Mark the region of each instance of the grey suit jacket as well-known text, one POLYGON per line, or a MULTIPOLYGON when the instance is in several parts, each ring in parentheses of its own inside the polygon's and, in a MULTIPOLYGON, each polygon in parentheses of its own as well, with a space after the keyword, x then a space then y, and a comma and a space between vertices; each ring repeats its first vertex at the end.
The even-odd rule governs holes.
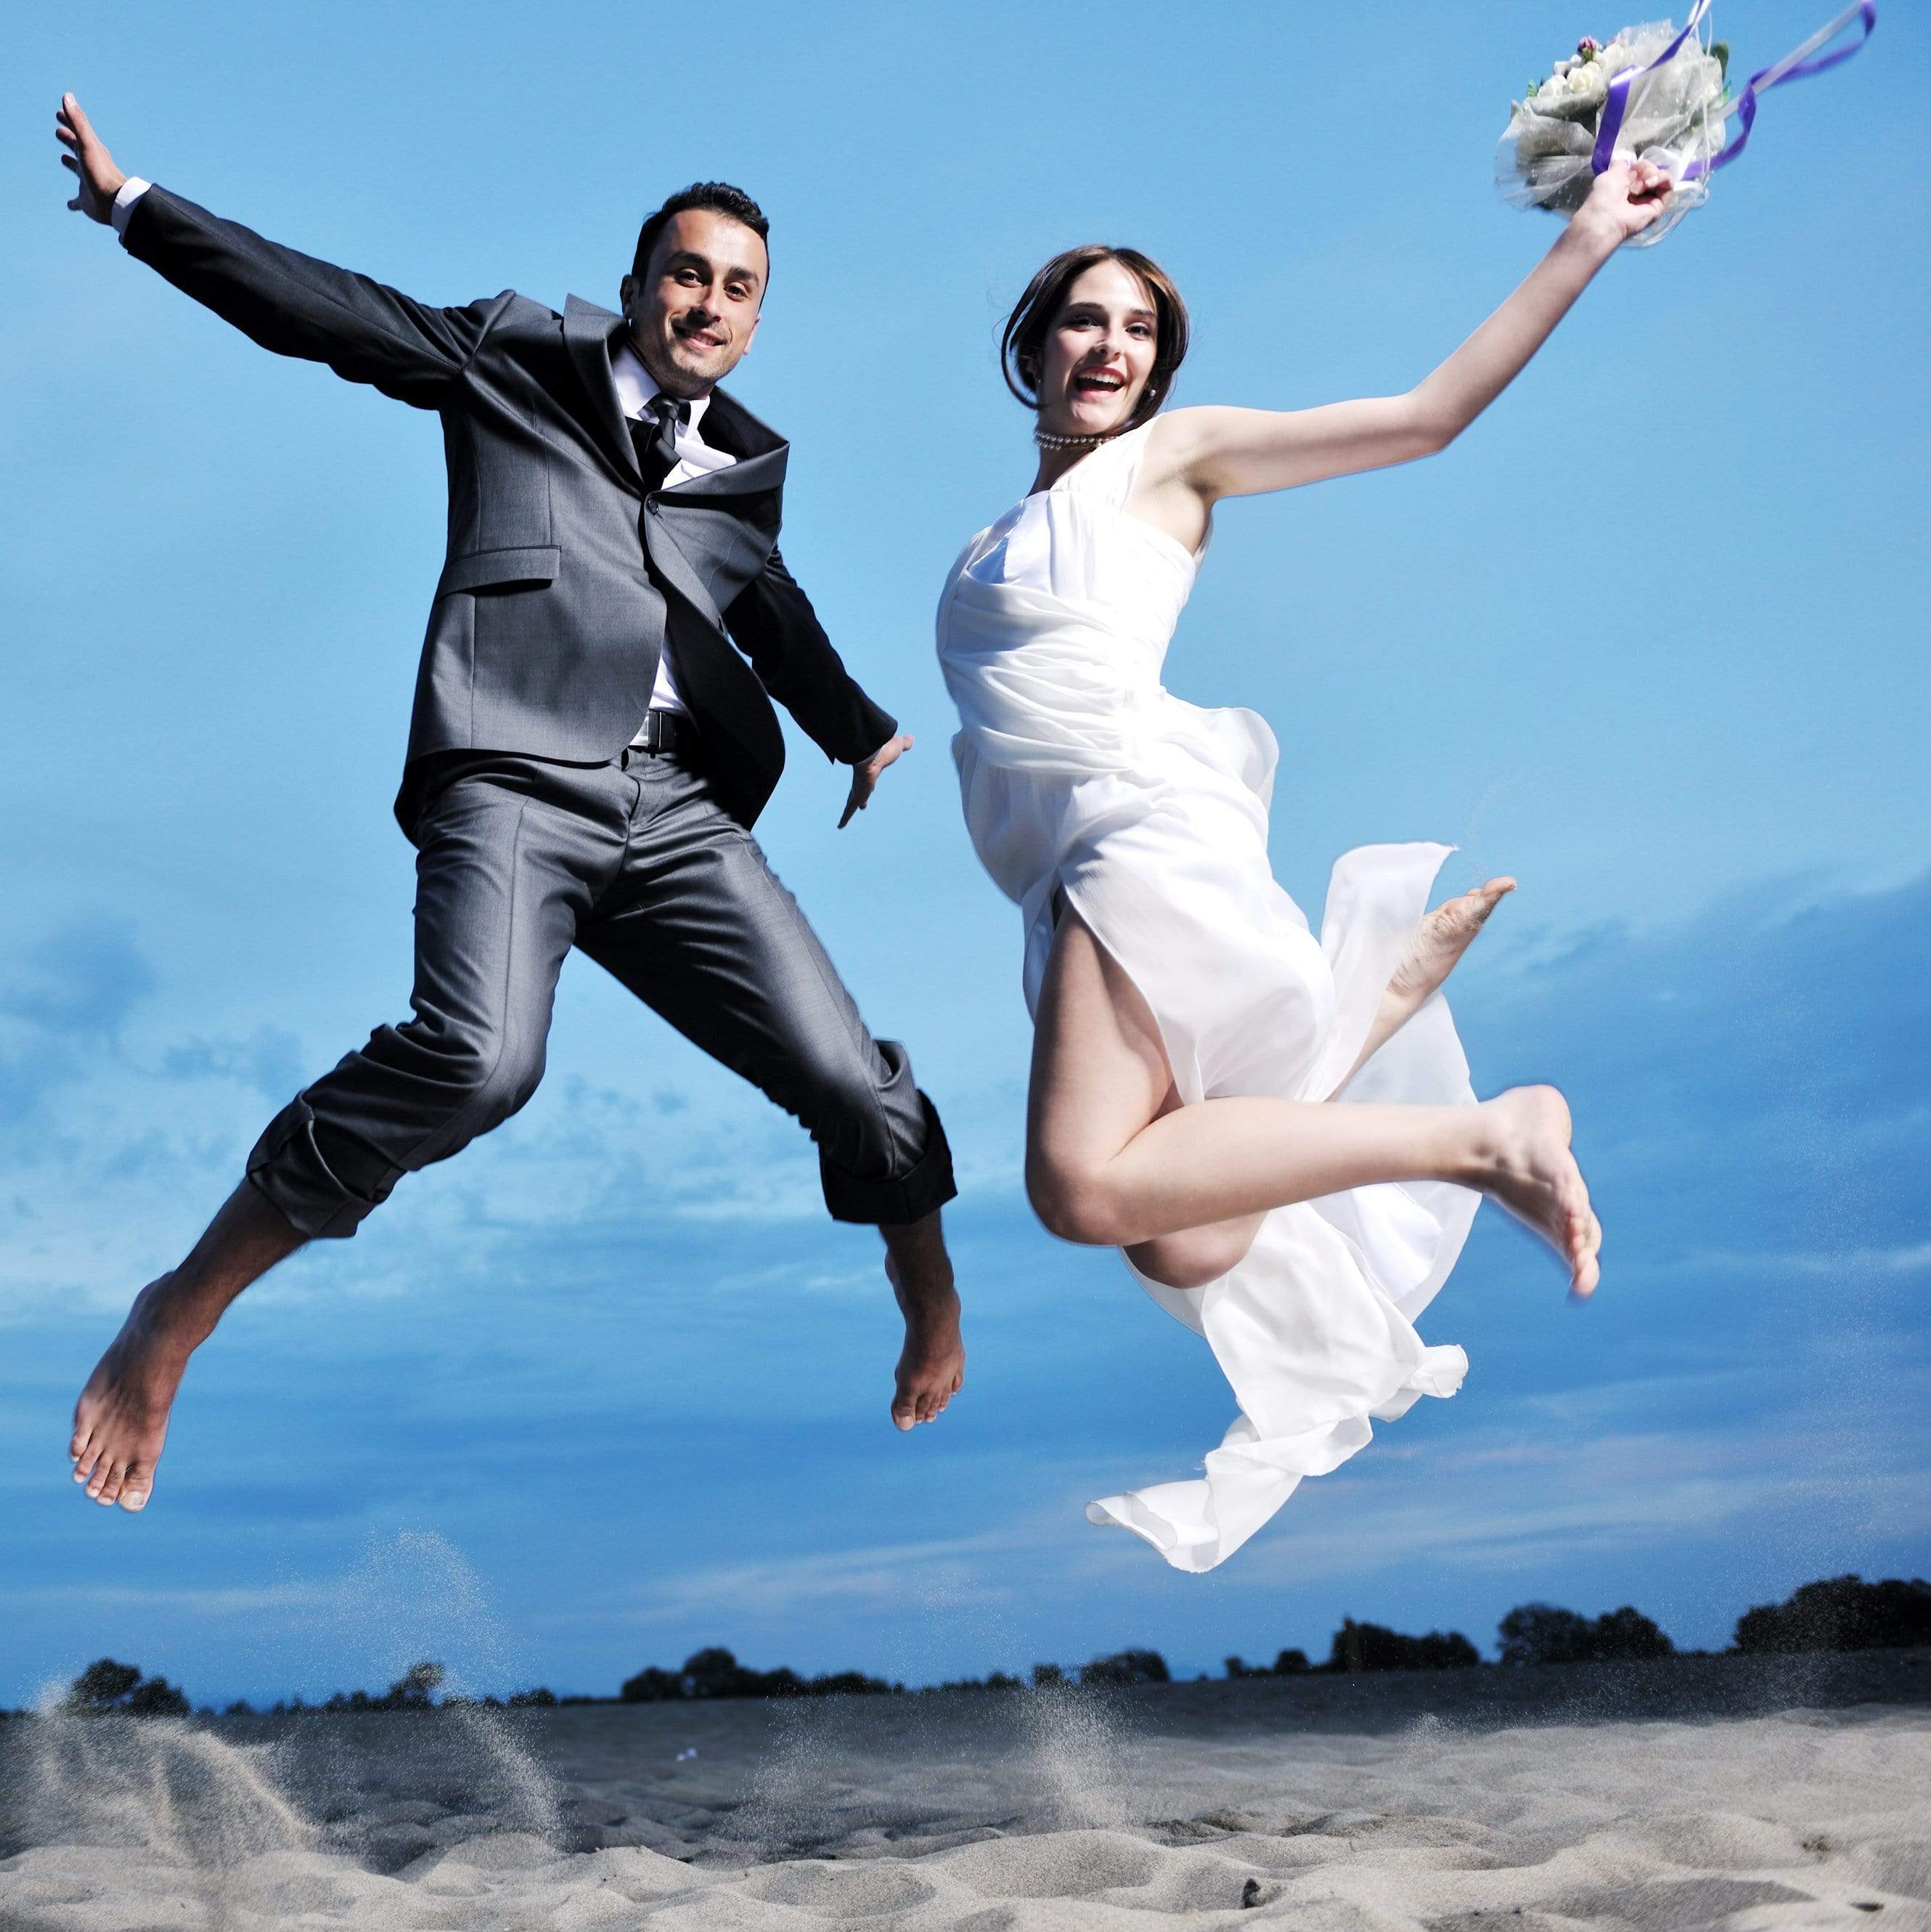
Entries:
POLYGON ((268 350, 312 360, 442 418, 448 482, 448 547, 421 656, 397 818, 412 833, 426 790, 449 753, 494 750, 568 762, 601 763, 628 743, 646 713, 666 636, 673 641, 678 686, 709 749, 712 784, 725 807, 749 826, 768 799, 784 762, 783 739, 766 693, 782 702, 830 758, 853 763, 869 756, 896 728, 849 675, 776 550, 788 445, 722 391, 714 392, 703 434, 736 462, 646 499, 610 373, 607 346, 622 318, 571 296, 562 316, 511 290, 460 307, 439 308, 282 246, 155 186, 135 205, 124 238, 128 250, 268 350))

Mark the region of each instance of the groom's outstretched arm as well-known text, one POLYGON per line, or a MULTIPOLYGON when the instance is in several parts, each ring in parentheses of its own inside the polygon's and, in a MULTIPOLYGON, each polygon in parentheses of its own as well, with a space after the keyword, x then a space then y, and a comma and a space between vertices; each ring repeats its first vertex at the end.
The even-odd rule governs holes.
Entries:
POLYGON ((160 188, 127 177, 117 167, 70 94, 63 98, 57 130, 79 188, 70 206, 120 230, 125 247, 171 282, 272 352, 324 363, 340 375, 420 407, 436 408, 481 340, 501 299, 450 309, 427 305, 381 284, 280 245, 160 188))
POLYGON ((847 670, 805 596, 775 548, 763 569, 724 613, 730 634, 747 655, 770 695, 788 710, 802 728, 834 760, 857 765, 871 758, 896 732, 895 720, 871 700, 847 670))

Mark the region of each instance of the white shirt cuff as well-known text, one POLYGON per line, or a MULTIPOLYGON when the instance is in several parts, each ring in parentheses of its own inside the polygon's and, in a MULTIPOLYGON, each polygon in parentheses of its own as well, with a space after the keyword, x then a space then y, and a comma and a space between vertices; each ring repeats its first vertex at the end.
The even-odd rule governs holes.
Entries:
POLYGON ((147 180, 136 177, 127 177, 118 190, 110 212, 111 223, 117 235, 124 239, 133 206, 152 184, 147 180))

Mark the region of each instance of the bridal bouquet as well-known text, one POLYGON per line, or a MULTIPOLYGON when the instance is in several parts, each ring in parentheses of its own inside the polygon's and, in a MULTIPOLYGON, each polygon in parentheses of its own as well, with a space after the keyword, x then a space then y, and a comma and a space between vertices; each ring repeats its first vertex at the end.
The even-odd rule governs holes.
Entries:
POLYGON ((1708 165, 1726 142, 1728 47, 1720 41, 1705 46, 1693 33, 1664 22, 1624 28, 1605 44, 1585 36, 1573 57, 1557 60, 1552 74, 1515 104, 1497 156, 1497 186, 1511 203, 1572 214, 1582 206, 1600 171, 1594 162, 1614 82, 1624 102, 1621 127, 1610 137, 1613 159, 1648 160, 1675 182, 1661 219, 1633 238, 1639 244, 1650 244, 1708 195, 1708 165))
POLYGON ((1761 95, 1784 81, 1821 72, 1857 52, 1876 23, 1875 0, 1858 0, 1783 59, 1755 74, 1734 96, 1728 86, 1729 46, 1706 37, 1710 0, 1696 0, 1681 30, 1666 22, 1625 28, 1606 44, 1586 36, 1513 107, 1496 158, 1497 188, 1512 204, 1573 214, 1585 201, 1596 178, 1617 161, 1647 160, 1670 177, 1672 186, 1662 218, 1632 237, 1625 246, 1650 246, 1708 196, 1711 175, 1743 152, 1761 95), (1858 41, 1815 60, 1809 57, 1854 22, 1864 28, 1858 41))

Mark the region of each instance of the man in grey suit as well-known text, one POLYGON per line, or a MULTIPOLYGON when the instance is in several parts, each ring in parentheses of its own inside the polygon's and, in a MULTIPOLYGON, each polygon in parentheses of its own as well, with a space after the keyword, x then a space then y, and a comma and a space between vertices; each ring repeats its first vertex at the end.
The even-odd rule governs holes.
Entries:
POLYGON ((716 386, 749 348, 769 272, 765 218, 741 190, 705 182, 672 196, 644 224, 618 315, 571 297, 562 316, 514 292, 442 308, 282 247, 118 169, 70 94, 56 126, 79 190, 69 206, 118 230, 127 250, 271 351, 312 360, 442 418, 449 479, 448 551, 430 616, 396 814, 418 852, 413 1017, 383 1028, 293 1100, 259 1137, 240 1184, 182 1264, 145 1288, 78 1401, 70 1449, 76 1480, 103 1505, 144 1508, 185 1362, 243 1288, 308 1240, 349 1235, 403 1174, 446 1157, 522 1106, 540 1079, 556 975, 574 944, 687 1036, 798 1118, 817 1142, 826 1203, 835 1218, 878 1226, 907 1330, 891 1415, 901 1430, 937 1417, 963 1378, 958 1303, 939 1214, 955 1190, 943 1130, 897 1042, 873 1041, 815 936, 751 836, 784 758, 774 697, 829 757, 853 767, 844 824, 910 742, 849 676, 776 549, 787 445, 716 386))

